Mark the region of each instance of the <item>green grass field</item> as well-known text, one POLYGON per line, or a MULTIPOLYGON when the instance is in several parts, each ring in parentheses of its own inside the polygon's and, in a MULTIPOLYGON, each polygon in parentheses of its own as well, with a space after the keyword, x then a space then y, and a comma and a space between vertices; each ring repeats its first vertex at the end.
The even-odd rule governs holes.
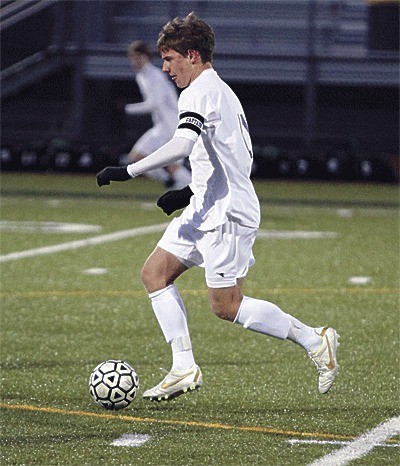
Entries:
MULTIPOLYGON (((262 232, 253 249, 257 261, 246 281, 245 294, 275 302, 284 310, 314 326, 333 325, 342 336, 339 352, 340 374, 330 394, 319 395, 316 370, 304 351, 292 343, 266 337, 217 319, 210 310, 202 269, 191 270, 176 282, 186 303, 196 359, 203 371, 204 387, 199 392, 162 404, 143 401, 141 393, 161 380, 160 366, 169 369, 171 361, 170 348, 166 345, 140 281, 140 268, 162 234, 162 230, 100 244, 79 243, 82 247, 57 251, 56 246, 124 230, 161 224, 170 220, 153 203, 162 190, 162 186, 142 179, 98 189, 93 176, 14 174, 3 174, 1 180, 1 455, 1 464, 157 465, 306 465, 345 446, 341 442, 351 441, 389 419, 399 417, 399 243, 398 186, 390 185, 263 181, 255 181, 262 208, 262 232), (95 365, 109 358, 126 359, 138 372, 141 383, 139 396, 126 410, 111 413, 95 405, 88 394, 88 378, 95 365), (49 232, 42 222, 72 223, 98 226, 96 232, 49 232), (139 447, 115 446, 111 443, 125 434, 150 435, 150 439, 139 447), (105 269, 103 274, 87 273, 92 269, 105 269), (33 250, 30 256, 10 254, 33 250)), ((391 465, 400 464, 400 435, 391 435, 383 445, 376 446, 350 463, 356 465, 391 465)))

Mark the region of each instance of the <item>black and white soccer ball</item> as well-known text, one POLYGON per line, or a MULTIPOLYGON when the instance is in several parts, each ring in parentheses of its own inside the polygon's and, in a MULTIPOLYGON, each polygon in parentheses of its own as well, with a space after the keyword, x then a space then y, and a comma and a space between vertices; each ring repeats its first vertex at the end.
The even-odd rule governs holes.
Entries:
POLYGON ((139 377, 134 368, 124 361, 120 360, 107 360, 96 367, 90 376, 89 385, 90 395, 97 404, 108 410, 118 410, 127 407, 135 398, 139 390, 139 377))

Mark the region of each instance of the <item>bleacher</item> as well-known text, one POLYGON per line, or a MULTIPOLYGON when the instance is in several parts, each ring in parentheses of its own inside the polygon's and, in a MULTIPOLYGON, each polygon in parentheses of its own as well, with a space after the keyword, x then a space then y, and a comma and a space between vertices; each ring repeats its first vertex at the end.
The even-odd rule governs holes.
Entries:
POLYGON ((368 49, 368 3, 364 0, 318 0, 314 1, 294 0, 175 1, 97 1, 71 2, 40 0, 23 2, 15 0, 2 3, 0 27, 6 43, 17 35, 8 32, 22 27, 33 31, 30 21, 38 25, 34 42, 31 36, 19 36, 19 42, 12 52, 15 63, 10 63, 10 52, 3 45, 2 66, 3 96, 8 94, 9 80, 17 81, 24 72, 14 65, 28 58, 27 53, 38 55, 50 62, 51 55, 62 50, 67 55, 83 47, 87 58, 84 73, 89 76, 110 78, 110 58, 116 76, 131 76, 131 70, 125 59, 126 44, 138 37, 154 45, 164 23, 175 16, 184 16, 192 9, 212 25, 216 33, 215 63, 219 65, 220 73, 225 79, 232 81, 277 82, 280 73, 284 82, 306 81, 305 67, 311 55, 316 58, 322 70, 327 62, 327 71, 335 70, 331 82, 366 85, 371 78, 371 84, 377 85, 377 81, 369 71, 371 61, 378 72, 381 85, 395 86, 398 78, 395 54, 377 54, 368 49), (235 65, 240 71, 253 63, 255 58, 260 62, 255 73, 235 72, 235 65), (348 72, 348 57, 356 61, 358 66, 348 72), (29 44, 23 48, 23 40, 28 40, 29 44))

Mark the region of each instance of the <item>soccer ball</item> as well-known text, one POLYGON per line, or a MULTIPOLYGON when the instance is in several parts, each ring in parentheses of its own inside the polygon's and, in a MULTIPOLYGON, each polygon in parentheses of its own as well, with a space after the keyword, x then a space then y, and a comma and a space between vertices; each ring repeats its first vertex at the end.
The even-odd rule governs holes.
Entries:
POLYGON ((96 367, 92 373, 89 380, 89 387, 90 395, 97 404, 108 410, 117 410, 125 408, 134 400, 139 390, 139 378, 135 370, 127 362, 120 360, 107 360, 96 367))

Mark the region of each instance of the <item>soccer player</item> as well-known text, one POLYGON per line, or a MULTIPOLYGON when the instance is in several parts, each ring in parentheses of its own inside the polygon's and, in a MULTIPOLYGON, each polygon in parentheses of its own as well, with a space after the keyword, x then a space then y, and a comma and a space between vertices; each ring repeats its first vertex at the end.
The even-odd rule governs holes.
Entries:
MULTIPOLYGON (((128 48, 128 57, 136 73, 135 77, 144 101, 125 105, 125 112, 130 115, 152 114, 153 127, 141 136, 128 155, 128 161, 135 162, 144 158, 159 148, 173 137, 178 121, 178 97, 174 86, 162 71, 151 63, 152 52, 150 48, 145 42, 139 40, 130 44, 128 48)), ((191 180, 190 171, 184 166, 183 159, 173 164, 149 171, 145 175, 162 182, 166 185, 175 189, 180 189, 189 184, 191 180)))
POLYGON ((337 352, 339 334, 331 327, 316 328, 308 326, 270 302, 243 295, 243 282, 250 266, 254 264, 252 250, 260 220, 259 202, 250 179, 252 160, 252 145, 242 105, 230 87, 221 79, 213 68, 214 33, 211 27, 192 13, 183 19, 174 19, 165 25, 159 35, 158 45, 163 61, 163 71, 168 73, 182 91, 179 100, 179 124, 172 140, 145 159, 125 167, 107 167, 96 176, 99 187, 114 181, 125 181, 149 170, 189 156, 192 168, 192 183, 181 191, 170 191, 159 198, 158 204, 167 214, 186 206, 181 215, 172 220, 155 249, 148 258, 141 272, 142 281, 149 295, 154 312, 164 335, 172 350, 172 369, 158 385, 144 392, 143 398, 155 401, 167 400, 202 386, 202 373, 194 358, 188 326, 185 306, 174 281, 194 265, 204 267, 212 311, 220 318, 240 325, 247 329, 283 340, 288 339, 305 349, 316 366, 319 374, 319 392, 328 393, 338 374, 337 352))

